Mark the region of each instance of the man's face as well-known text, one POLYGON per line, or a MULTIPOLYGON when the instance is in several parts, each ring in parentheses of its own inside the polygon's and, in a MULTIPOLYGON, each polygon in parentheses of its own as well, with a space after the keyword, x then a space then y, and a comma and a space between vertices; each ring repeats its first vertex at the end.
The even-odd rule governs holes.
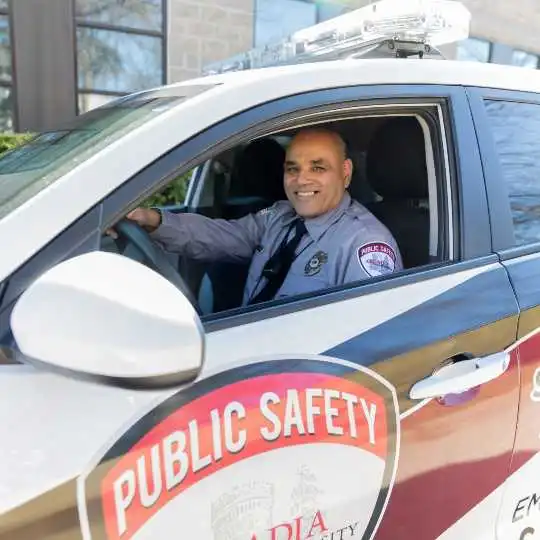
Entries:
POLYGON ((346 160, 338 138, 329 133, 314 131, 305 131, 298 134, 291 143, 287 152, 285 164, 284 183, 285 191, 289 200, 296 210, 297 214, 305 218, 312 218, 323 214, 338 206, 349 183, 352 170, 351 160, 346 160))

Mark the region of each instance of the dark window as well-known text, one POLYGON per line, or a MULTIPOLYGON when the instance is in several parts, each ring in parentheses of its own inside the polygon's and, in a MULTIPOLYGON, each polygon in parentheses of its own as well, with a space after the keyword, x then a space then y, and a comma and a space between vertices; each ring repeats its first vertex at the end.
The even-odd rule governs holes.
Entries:
POLYGON ((491 46, 490 42, 482 39, 472 37, 467 39, 463 40, 458 43, 456 55, 456 60, 483 62, 481 63, 486 63, 490 61, 491 50, 491 46))
POLYGON ((152 88, 166 83, 165 62, 165 0, 76 0, 77 30, 78 98, 79 113, 84 113, 110 98, 121 96, 138 91, 152 88))
POLYGON ((117 31, 80 27, 77 32, 78 38, 78 81, 80 90, 98 90, 122 93, 127 93, 146 89, 160 85, 163 78, 162 53, 162 42, 161 38, 150 36, 124 33, 117 31))
POLYGON ((98 23, 120 27, 127 27, 135 29, 150 30, 161 32, 163 24, 163 8, 161 0, 76 0, 76 16, 82 21, 89 23, 98 23))
POLYGON ((503 177, 507 184, 513 219, 516 245, 524 245, 540 241, 540 104, 512 102, 495 100, 487 100, 485 103, 502 169, 503 177))

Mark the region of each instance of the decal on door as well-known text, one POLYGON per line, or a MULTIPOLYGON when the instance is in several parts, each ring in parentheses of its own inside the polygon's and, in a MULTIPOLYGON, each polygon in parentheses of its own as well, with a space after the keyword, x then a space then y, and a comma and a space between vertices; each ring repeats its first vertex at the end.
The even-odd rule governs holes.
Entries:
POLYGON ((78 499, 84 538, 109 540, 180 537, 208 540, 242 540, 367 539, 373 537, 382 517, 393 483, 399 446, 399 412, 394 388, 377 374, 363 367, 328 358, 280 359, 242 366, 214 375, 180 391, 160 404, 129 428, 79 481, 78 499))

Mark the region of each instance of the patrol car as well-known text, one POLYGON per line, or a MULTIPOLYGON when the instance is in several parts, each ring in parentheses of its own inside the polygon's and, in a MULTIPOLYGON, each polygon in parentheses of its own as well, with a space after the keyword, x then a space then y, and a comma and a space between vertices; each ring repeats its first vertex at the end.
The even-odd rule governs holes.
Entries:
POLYGON ((42 134, 0 159, 0 532, 1 540, 192 538, 203 540, 471 539, 540 540, 540 74, 533 70, 440 59, 439 44, 464 38, 470 17, 461 4, 449 1, 411 4, 386 0, 296 34, 280 43, 212 67, 200 78, 127 96, 81 116, 65 128, 42 134), (186 173, 192 174, 185 203, 166 207, 169 211, 232 219, 270 207, 279 195, 280 179, 268 153, 251 154, 253 140, 286 144, 299 128, 316 125, 330 126, 345 137, 355 169, 349 192, 393 232, 403 257, 404 270, 351 284, 246 307, 239 304, 246 269, 238 265, 198 264, 163 251, 125 215, 186 173), (113 226, 120 234, 115 240, 105 232, 113 226))

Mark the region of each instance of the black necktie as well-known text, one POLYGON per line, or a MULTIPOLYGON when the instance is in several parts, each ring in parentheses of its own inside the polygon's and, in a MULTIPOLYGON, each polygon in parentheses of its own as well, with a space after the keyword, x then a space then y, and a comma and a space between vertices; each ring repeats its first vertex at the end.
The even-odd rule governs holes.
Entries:
POLYGON ((307 231, 304 222, 301 218, 297 218, 290 226, 281 243, 277 250, 269 259, 263 268, 261 276, 266 278, 266 283, 259 293, 247 303, 252 304, 272 300, 284 281, 295 257, 295 252, 302 238, 307 231), (295 232, 293 237, 288 242, 287 240, 293 227, 295 232))

